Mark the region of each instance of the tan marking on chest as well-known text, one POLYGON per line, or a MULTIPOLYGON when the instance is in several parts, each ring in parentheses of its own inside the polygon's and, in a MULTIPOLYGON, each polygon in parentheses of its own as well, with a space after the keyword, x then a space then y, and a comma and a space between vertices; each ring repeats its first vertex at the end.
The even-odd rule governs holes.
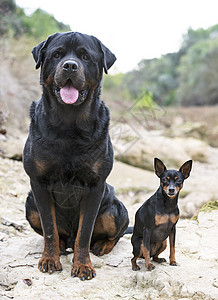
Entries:
POLYGON ((97 161, 93 164, 93 170, 97 173, 98 173, 100 166, 101 168, 102 162, 103 161, 99 160, 97 161))
POLYGON ((35 160, 35 164, 36 168, 40 175, 41 174, 42 175, 46 170, 46 166, 45 162, 37 160, 35 160))
POLYGON ((179 217, 179 215, 176 215, 172 214, 168 215, 167 214, 165 215, 156 215, 155 218, 155 224, 156 226, 166 223, 170 221, 175 224, 177 221, 179 217))

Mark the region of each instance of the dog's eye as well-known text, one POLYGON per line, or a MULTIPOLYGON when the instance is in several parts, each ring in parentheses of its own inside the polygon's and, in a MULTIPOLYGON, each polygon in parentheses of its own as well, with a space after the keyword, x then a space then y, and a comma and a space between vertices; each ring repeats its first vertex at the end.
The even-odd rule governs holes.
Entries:
POLYGON ((168 183, 168 180, 165 178, 163 178, 162 181, 164 183, 168 183))
POLYGON ((61 54, 60 56, 60 52, 54 52, 53 57, 56 58, 60 58, 61 54))
POLYGON ((82 54, 82 59, 85 60, 89 60, 89 56, 86 54, 82 54))
POLYGON ((176 181, 177 184, 181 184, 182 182, 182 180, 178 179, 176 181))

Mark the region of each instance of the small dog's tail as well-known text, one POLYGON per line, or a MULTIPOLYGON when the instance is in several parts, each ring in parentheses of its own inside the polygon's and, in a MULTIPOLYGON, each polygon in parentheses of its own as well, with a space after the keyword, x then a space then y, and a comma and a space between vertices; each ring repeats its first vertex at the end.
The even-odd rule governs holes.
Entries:
POLYGON ((123 234, 123 235, 128 234, 132 234, 133 232, 133 230, 134 226, 128 226, 128 227, 124 233, 123 234))

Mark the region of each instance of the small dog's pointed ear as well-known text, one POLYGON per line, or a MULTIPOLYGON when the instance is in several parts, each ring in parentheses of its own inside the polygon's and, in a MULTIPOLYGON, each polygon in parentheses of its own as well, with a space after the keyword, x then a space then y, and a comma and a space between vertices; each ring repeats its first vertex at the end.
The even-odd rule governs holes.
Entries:
POLYGON ((160 159, 156 158, 154 160, 154 164, 155 172, 158 177, 160 177, 162 173, 166 170, 167 170, 166 166, 164 164, 160 159))
POLYGON ((106 47, 98 40, 100 47, 101 51, 103 54, 103 65, 104 71, 107 75, 108 72, 107 72, 109 68, 113 65, 116 60, 116 56, 106 47))
POLYGON ((179 171, 183 174, 185 180, 186 179, 189 177, 192 167, 192 160, 190 160, 186 162, 180 167, 179 171))
POLYGON ((38 69, 41 65, 43 61, 43 51, 51 40, 57 35, 58 35, 58 33, 54 33, 56 34, 51 35, 44 41, 38 44, 38 45, 33 48, 32 53, 34 59, 36 63, 36 69, 38 69))

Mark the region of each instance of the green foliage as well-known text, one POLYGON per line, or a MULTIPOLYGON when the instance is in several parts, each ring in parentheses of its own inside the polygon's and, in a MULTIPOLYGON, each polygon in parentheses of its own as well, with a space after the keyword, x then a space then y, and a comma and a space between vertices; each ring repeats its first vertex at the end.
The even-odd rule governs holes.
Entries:
POLYGON ((113 76, 109 75, 104 78, 104 87, 107 91, 108 88, 109 90, 119 88, 122 84, 123 80, 123 76, 125 76, 121 73, 114 75, 113 76))
POLYGON ((38 41, 44 39, 49 35, 58 32, 69 31, 70 27, 69 26, 57 21, 55 18, 46 12, 38 8, 31 16, 26 16, 23 9, 16 6, 14 0, 0 0, 0 36, 6 38, 9 36, 15 37, 19 37, 25 35, 29 36, 36 39, 38 41))
POLYGON ((153 96, 151 92, 143 91, 143 92, 140 98, 136 102, 136 103, 133 108, 135 110, 152 110, 156 109, 157 105, 154 101, 153 98, 153 96))
POLYGON ((183 37, 183 41, 181 49, 183 50, 183 52, 188 50, 191 46, 199 42, 199 41, 217 38, 218 36, 218 24, 206 29, 201 28, 197 30, 194 30, 190 28, 187 33, 183 37))
MULTIPOLYGON (((140 98, 143 91, 147 91, 148 95, 150 92, 154 101, 159 105, 167 106, 170 105, 213 105, 218 104, 218 24, 206 29, 202 29, 194 30, 190 28, 187 33, 183 38, 183 42, 180 50, 176 53, 171 53, 164 55, 158 59, 143 60, 138 64, 138 68, 119 77, 115 77, 114 80, 110 79, 111 84, 110 88, 113 88, 113 84, 117 88, 129 90, 130 99, 136 99, 140 98)), ((109 88, 106 85, 105 89, 109 88)))
POLYGON ((192 217, 192 220, 198 220, 198 216, 200 212, 210 212, 214 210, 217 210, 218 208, 218 200, 212 200, 210 201, 200 208, 200 209, 195 216, 192 217))
POLYGON ((24 12, 22 9, 16 7, 14 0, 1 0, 0 3, 0 36, 3 36, 12 33, 13 36, 17 36, 24 33, 24 29, 22 23, 24 12))
POLYGON ((105 96, 106 94, 106 99, 110 101, 123 101, 123 100, 127 101, 130 99, 131 99, 129 91, 129 89, 123 85, 125 75, 121 73, 117 74, 104 76, 103 93, 105 96))
POLYGON ((173 91, 177 86, 177 77, 175 71, 175 66, 179 60, 177 54, 168 54, 159 58, 161 59, 143 60, 138 64, 138 70, 130 72, 126 75, 126 85, 129 87, 132 97, 135 98, 144 90, 152 92, 154 100, 159 104, 163 105, 167 105, 174 101, 173 97, 174 95, 173 91))
POLYGON ((178 88, 176 92, 177 101, 183 105, 205 105, 203 104, 213 105, 218 103, 218 84, 217 86, 218 78, 218 39, 206 39, 202 40, 190 47, 186 54, 182 57, 181 62, 178 68, 179 80, 179 84, 178 88))
POLYGON ((37 39, 45 39, 47 36, 52 34, 56 32, 66 31, 70 31, 70 27, 59 22, 52 16, 46 12, 40 9, 38 9, 29 17, 24 18, 23 23, 25 30, 28 35, 33 36, 37 39))

